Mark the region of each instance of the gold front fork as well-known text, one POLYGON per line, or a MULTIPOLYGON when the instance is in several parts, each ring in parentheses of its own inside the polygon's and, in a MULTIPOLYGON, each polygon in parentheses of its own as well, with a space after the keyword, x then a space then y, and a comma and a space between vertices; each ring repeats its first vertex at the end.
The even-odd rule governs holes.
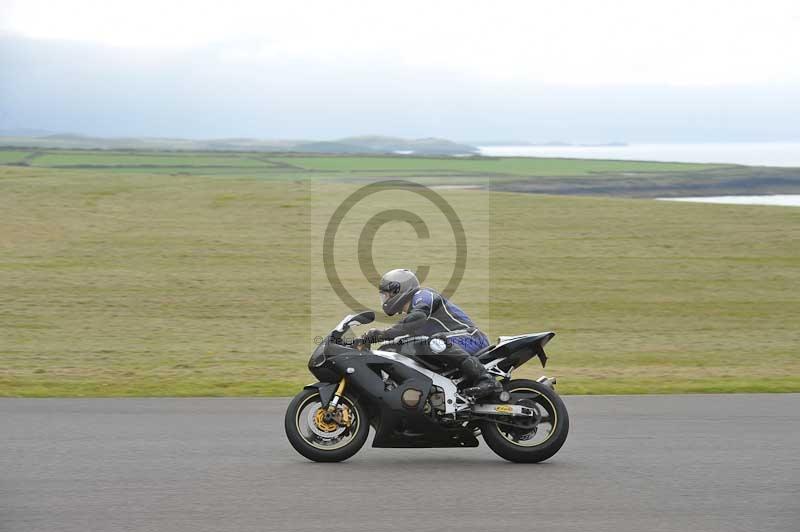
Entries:
POLYGON ((339 400, 345 389, 346 381, 344 377, 342 377, 336 390, 334 396, 330 402, 327 410, 330 412, 334 412, 338 404, 339 400))

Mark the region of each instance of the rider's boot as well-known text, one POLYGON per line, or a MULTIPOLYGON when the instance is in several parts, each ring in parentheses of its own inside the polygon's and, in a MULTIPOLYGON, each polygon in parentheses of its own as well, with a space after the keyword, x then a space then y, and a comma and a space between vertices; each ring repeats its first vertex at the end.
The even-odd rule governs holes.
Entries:
POLYGON ((474 398, 481 398, 486 397, 495 393, 499 393, 503 391, 501 383, 497 381, 475 357, 470 356, 461 363, 460 368, 466 381, 472 384, 472 386, 464 389, 463 393, 474 398))

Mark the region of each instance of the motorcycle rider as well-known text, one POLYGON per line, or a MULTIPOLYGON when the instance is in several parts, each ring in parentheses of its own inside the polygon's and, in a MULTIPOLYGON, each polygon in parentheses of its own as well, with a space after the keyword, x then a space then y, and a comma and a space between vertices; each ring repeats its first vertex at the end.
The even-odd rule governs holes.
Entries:
POLYGON ((405 313, 404 317, 393 326, 384 330, 371 328, 362 338, 369 343, 389 340, 405 335, 443 336, 447 345, 446 350, 436 355, 449 366, 460 368, 466 383, 473 385, 463 390, 465 394, 478 398, 502 391, 502 386, 485 368, 474 354, 489 345, 488 339, 462 310, 433 289, 421 287, 416 275, 408 269, 394 269, 384 274, 379 283, 379 291, 383 310, 389 317, 398 313, 405 313))

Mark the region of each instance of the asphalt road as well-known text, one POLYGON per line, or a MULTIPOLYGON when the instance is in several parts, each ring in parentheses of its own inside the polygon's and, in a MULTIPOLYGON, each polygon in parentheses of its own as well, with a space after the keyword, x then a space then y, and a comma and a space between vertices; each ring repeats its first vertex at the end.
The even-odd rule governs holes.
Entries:
POLYGON ((573 427, 561 452, 543 465, 521 465, 504 462, 483 445, 476 449, 434 450, 388 450, 365 447, 357 456, 342 464, 313 464, 296 454, 283 436, 282 419, 287 399, 196 399, 0 400, 0 528, 3 532, 180 531, 451 531, 559 530, 614 531, 800 531, 800 395, 566 397, 573 427))

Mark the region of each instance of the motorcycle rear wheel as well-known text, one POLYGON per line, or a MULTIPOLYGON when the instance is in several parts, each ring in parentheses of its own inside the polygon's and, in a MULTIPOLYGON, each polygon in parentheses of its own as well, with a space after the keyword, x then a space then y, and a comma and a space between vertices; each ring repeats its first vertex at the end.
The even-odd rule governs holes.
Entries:
POLYGON ((366 410, 355 400, 346 393, 341 396, 337 409, 337 414, 341 415, 345 410, 350 420, 349 426, 343 427, 333 422, 327 422, 322 419, 324 412, 318 391, 314 389, 304 389, 290 403, 286 412, 284 425, 287 438, 296 451, 308 459, 317 462, 338 462, 346 460, 359 451, 366 441, 369 433, 369 420, 366 410))
POLYGON ((482 436, 489 447, 499 456, 509 461, 521 463, 537 463, 552 457, 563 445, 567 437, 569 429, 569 417, 566 407, 558 394, 550 387, 532 380, 518 379, 510 381, 506 389, 512 397, 508 404, 520 404, 533 408, 536 412, 536 417, 528 428, 514 428, 490 421, 480 421, 480 427, 482 436))

